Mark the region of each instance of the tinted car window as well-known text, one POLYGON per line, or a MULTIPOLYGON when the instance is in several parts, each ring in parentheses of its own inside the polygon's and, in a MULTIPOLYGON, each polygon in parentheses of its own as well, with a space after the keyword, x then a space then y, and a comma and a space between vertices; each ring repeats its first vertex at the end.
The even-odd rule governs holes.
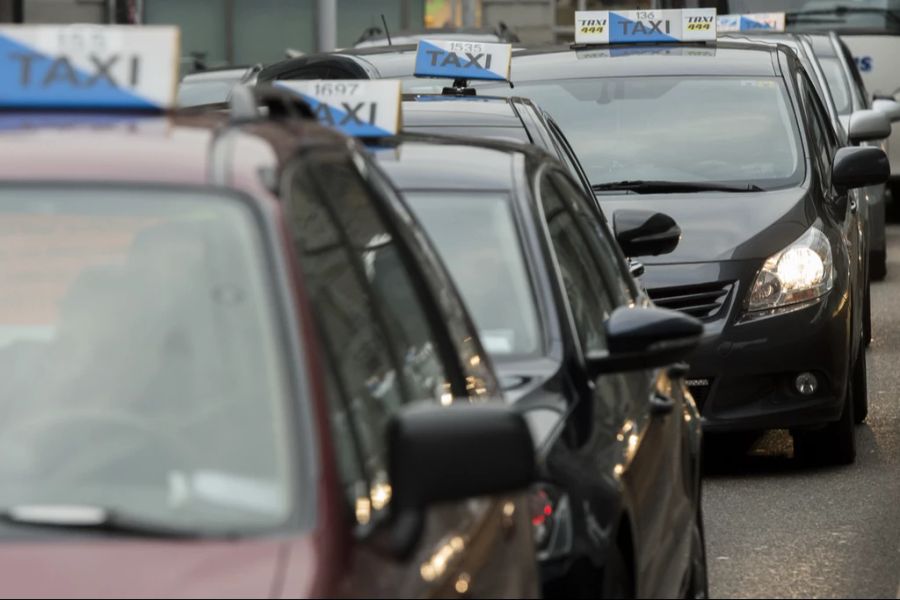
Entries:
POLYGON ((620 306, 632 303, 637 293, 630 282, 631 276, 626 274, 626 269, 617 246, 611 241, 608 227, 598 219, 595 210, 577 187, 560 173, 555 173, 551 179, 562 197, 569 199, 573 213, 581 225, 582 230, 586 232, 586 241, 591 247, 600 264, 601 272, 606 284, 605 288, 615 304, 620 306))
POLYGON ((406 198, 438 248, 465 300, 479 330, 479 335, 487 351, 496 356, 535 353, 541 346, 540 325, 534 297, 508 195, 494 192, 457 192, 408 192, 406 198))
POLYGON ((807 77, 801 73, 799 78, 802 100, 807 117, 811 137, 810 142, 810 150, 823 176, 823 184, 826 191, 829 185, 831 166, 833 153, 836 149, 836 138, 824 109, 819 102, 818 97, 807 77))
POLYGON ((280 334, 283 324, 276 307, 262 233, 252 212, 238 199, 211 193, 102 188, 6 188, 0 195, 1 256, 0 348, 0 506, 36 504, 100 506, 120 516, 191 531, 232 532, 280 526, 290 515, 293 469, 289 411, 291 396, 280 334))
POLYGON ((491 93, 521 95, 532 99, 553 116, 575 150, 590 181, 594 185, 624 180, 657 180, 687 182, 712 181, 740 184, 751 183, 767 189, 795 184, 802 178, 802 162, 787 94, 780 78, 708 77, 624 77, 542 82, 517 81, 514 91, 491 86, 491 93))
POLYGON ((430 398, 448 403, 454 396, 442 352, 402 255, 403 251, 373 207, 374 200, 354 164, 347 159, 331 160, 324 158, 297 169, 287 207, 292 231, 303 258, 303 269, 320 328, 336 372, 336 386, 341 388, 348 415, 355 425, 374 495, 386 485, 385 427, 403 403, 430 398))
POLYGON ((607 349, 604 324, 614 308, 614 303, 606 292, 601 273, 601 267, 594 258, 589 237, 579 224, 577 214, 567 200, 552 183, 548 176, 541 179, 540 196, 545 218, 559 269, 560 278, 568 300, 577 333, 585 351, 602 351, 607 349))

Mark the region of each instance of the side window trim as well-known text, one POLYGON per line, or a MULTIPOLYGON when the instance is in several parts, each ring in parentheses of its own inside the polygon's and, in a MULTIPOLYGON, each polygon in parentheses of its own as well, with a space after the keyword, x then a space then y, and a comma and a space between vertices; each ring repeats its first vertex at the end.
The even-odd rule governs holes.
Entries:
MULTIPOLYGON (((590 198, 594 198, 592 186, 576 154, 567 139, 558 125, 550 116, 545 114, 544 116, 548 127, 558 142, 562 147, 562 152, 568 157, 567 164, 571 164, 571 169, 576 172, 571 175, 576 178, 590 198)), ((604 222, 606 216, 601 213, 604 222)), ((594 199, 595 204, 597 199, 594 199)))
MULTIPOLYGON (((365 266, 361 263, 357 252, 353 251, 347 253, 356 279, 372 306, 377 327, 388 342, 388 346, 392 349, 397 348, 397 344, 389 326, 381 299, 374 294, 365 272, 365 266)), ((345 248, 355 249, 333 207, 330 203, 325 202, 321 203, 329 216, 345 248)), ((403 366, 394 350, 388 353, 392 365, 398 375, 403 373, 403 366)), ((400 392, 405 398, 407 402, 413 399, 404 377, 398 377, 400 392)), ((318 193, 325 198, 328 194, 317 177, 310 178, 318 193)))
MULTIPOLYGON (((438 345, 437 350, 447 370, 446 375, 451 383, 451 390, 455 398, 461 398, 470 395, 466 379, 465 368, 460 362, 461 358, 454 344, 444 328, 445 324, 441 308, 434 302, 436 292, 420 270, 426 265, 421 265, 414 257, 409 240, 391 216, 385 214, 389 209, 377 202, 375 209, 384 221, 385 227, 397 244, 401 258, 413 284, 414 291, 423 308, 427 322, 438 345)), ((361 176, 382 194, 396 195, 389 182, 373 175, 368 162, 358 154, 357 156, 364 166, 361 176)))
MULTIPOLYGON (((610 266, 615 273, 609 273, 601 266, 601 275, 606 281, 607 290, 620 289, 621 287, 617 275, 622 277, 628 289, 623 291, 627 303, 634 303, 638 299, 639 293, 627 267, 624 258, 605 217, 597 204, 584 198, 584 209, 588 212, 588 218, 594 222, 585 224, 576 223, 586 236, 595 236, 600 238, 599 245, 606 248, 598 248, 599 253, 611 252, 609 259, 610 266), (611 276, 616 281, 608 281, 611 276)), ((561 195, 565 196, 557 183, 557 179, 565 182, 577 191, 578 187, 571 180, 567 173, 554 166, 550 171, 553 184, 561 195)), ((571 201, 577 204, 578 200, 571 201)), ((614 298, 612 303, 617 304, 614 298)))

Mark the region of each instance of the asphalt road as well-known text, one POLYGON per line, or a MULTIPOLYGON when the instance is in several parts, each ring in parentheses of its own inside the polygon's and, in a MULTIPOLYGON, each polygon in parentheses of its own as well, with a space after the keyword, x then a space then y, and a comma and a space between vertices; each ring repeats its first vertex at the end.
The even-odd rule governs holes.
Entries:
POLYGON ((900 598, 900 377, 900 226, 892 226, 888 233, 889 274, 885 281, 873 285, 873 341, 868 354, 870 409, 868 421, 857 428, 858 458, 854 466, 838 468, 811 468, 794 461, 790 436, 785 432, 772 432, 758 440, 712 439, 707 447, 704 507, 711 597, 796 598, 900 598))

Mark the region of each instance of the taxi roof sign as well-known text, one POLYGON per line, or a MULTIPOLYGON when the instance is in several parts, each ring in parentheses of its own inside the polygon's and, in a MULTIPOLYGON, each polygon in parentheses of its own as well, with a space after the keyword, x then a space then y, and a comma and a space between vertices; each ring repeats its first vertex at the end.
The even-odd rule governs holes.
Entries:
POLYGON ((717 25, 719 33, 732 32, 761 31, 773 31, 780 32, 785 30, 786 18, 786 13, 782 12, 773 12, 770 13, 732 14, 724 15, 720 15, 717 20, 717 25))
POLYGON ((621 43, 685 42, 716 41, 716 8, 700 8, 695 9, 640 10, 630 11, 577 11, 575 17, 575 45, 599 45, 621 43))
POLYGON ((0 108, 33 109, 64 108, 85 109, 162 110, 175 107, 180 51, 180 33, 177 27, 161 26, 155 27, 81 25, 0 25, 0 108))
POLYGON ((320 123, 337 128, 351 136, 365 138, 378 138, 396 135, 400 128, 401 102, 401 82, 397 80, 295 80, 275 82, 275 86, 285 89, 297 95, 309 104, 320 123))
POLYGON ((508 44, 488 43, 465 41, 435 40, 421 40, 418 44, 414 75, 418 77, 429 77, 474 80, 508 81, 510 77, 512 46, 508 44))

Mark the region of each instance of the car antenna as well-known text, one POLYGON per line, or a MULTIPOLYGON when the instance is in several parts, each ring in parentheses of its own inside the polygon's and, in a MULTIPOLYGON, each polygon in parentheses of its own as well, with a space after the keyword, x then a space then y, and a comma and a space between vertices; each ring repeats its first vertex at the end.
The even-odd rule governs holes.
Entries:
POLYGON ((389 29, 384 13, 382 13, 381 16, 382 21, 384 26, 384 30, 387 38, 388 44, 389 46, 393 46, 392 41, 389 29))

